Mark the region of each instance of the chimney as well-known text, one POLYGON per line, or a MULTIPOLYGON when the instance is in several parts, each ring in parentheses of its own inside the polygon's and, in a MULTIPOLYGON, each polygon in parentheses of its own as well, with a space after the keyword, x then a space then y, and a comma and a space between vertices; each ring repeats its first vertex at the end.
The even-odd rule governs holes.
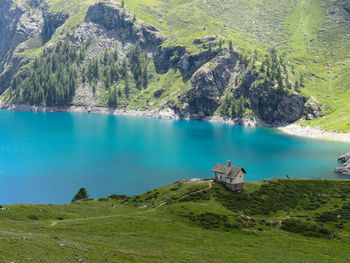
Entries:
POLYGON ((229 159, 227 162, 227 167, 231 167, 231 161, 229 159))

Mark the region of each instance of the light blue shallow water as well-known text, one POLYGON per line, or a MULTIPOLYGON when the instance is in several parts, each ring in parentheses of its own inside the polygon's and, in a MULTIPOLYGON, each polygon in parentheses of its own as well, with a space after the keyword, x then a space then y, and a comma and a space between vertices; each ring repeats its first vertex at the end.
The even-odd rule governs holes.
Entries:
POLYGON ((113 193, 124 194, 137 194, 181 179, 198 177, 207 178, 212 176, 210 170, 216 162, 226 162, 229 158, 234 165, 243 166, 247 171, 246 179, 252 181, 268 178, 283 177, 287 174, 294 178, 350 178, 337 175, 332 172, 337 163, 337 157, 341 154, 350 151, 350 144, 312 140, 285 135, 274 129, 260 128, 248 128, 194 121, 174 121, 129 117, 120 117, 104 115, 62 113, 0 112, 0 204, 18 203, 68 203, 79 187, 86 187, 92 197, 102 197, 113 193))

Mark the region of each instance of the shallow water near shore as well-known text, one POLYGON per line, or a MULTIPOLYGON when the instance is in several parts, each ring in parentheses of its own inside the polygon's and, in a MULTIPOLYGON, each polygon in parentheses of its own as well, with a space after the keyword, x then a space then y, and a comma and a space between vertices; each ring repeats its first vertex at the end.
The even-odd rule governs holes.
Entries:
POLYGON ((134 195, 179 180, 191 178, 208 178, 212 176, 210 170, 216 162, 226 162, 229 158, 234 165, 243 166, 247 171, 246 180, 253 181, 270 178, 290 176, 294 178, 326 178, 337 179, 350 177, 334 174, 333 169, 338 165, 336 157, 350 150, 350 144, 309 139, 286 135, 275 129, 234 126, 197 121, 167 120, 107 115, 70 113, 48 113, 0 111, 0 204, 23 203, 68 203, 79 187, 85 187, 93 198, 106 196, 112 193, 134 195))

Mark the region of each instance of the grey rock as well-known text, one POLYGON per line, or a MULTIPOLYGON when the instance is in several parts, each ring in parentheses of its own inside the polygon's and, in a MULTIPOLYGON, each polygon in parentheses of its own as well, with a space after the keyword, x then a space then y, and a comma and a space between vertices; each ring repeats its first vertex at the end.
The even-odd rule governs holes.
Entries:
POLYGON ((310 120, 316 118, 318 118, 322 116, 324 110, 323 107, 319 106, 319 105, 317 101, 314 97, 311 97, 307 102, 305 105, 305 118, 306 120, 310 120))
POLYGON ((334 172, 337 173, 346 175, 350 175, 350 160, 349 160, 345 162, 342 166, 335 168, 334 172))
POLYGON ((304 112, 304 107, 306 100, 304 97, 294 92, 281 90, 276 87, 274 82, 263 82, 259 81, 261 77, 259 75, 248 70, 244 77, 243 82, 246 83, 236 90, 236 96, 238 97, 244 95, 249 98, 252 110, 257 118, 267 124, 275 126, 286 124, 294 122, 302 117, 304 112))
POLYGON ((162 74, 164 74, 168 72, 170 68, 177 68, 180 60, 183 55, 187 52, 185 48, 180 46, 175 46, 177 47, 158 47, 155 53, 154 60, 155 65, 157 73, 162 74))
POLYGON ((153 95, 155 98, 159 98, 163 93, 165 90, 162 88, 161 88, 157 90, 153 93, 153 95))
POLYGON ((215 36, 207 36, 209 37, 199 38, 196 39, 192 42, 195 44, 201 44, 209 42, 216 40, 217 37, 215 36))
POLYGON ((350 161, 350 152, 347 153, 343 155, 338 158, 338 162, 344 163, 348 161, 349 159, 350 161))
POLYGON ((1 0, 0 3, 0 95, 7 89, 13 77, 20 67, 27 63, 29 61, 21 57, 16 54, 31 48, 26 41, 30 39, 34 39, 37 45, 44 44, 53 34, 58 27, 63 24, 67 17, 67 16, 60 13, 56 14, 52 14, 49 10, 49 7, 45 1, 37 0, 22 1, 17 3, 12 0, 1 0))
POLYGON ((350 14, 350 4, 344 4, 343 6, 346 11, 350 14))
POLYGON ((99 2, 89 7, 85 19, 84 23, 91 23, 103 26, 107 31, 112 31, 116 37, 120 39, 122 37, 127 41, 132 43, 136 42, 140 43, 141 47, 149 49, 154 49, 160 45, 161 45, 165 38, 159 34, 159 30, 155 27, 151 25, 144 23, 138 23, 138 21, 133 21, 133 16, 121 8, 120 4, 112 2, 99 2))
POLYGON ((181 108, 174 106, 174 110, 181 118, 200 119, 204 119, 205 117, 212 116, 215 111, 220 105, 220 99, 224 92, 227 88, 233 77, 235 71, 235 67, 238 60, 238 54, 234 53, 230 53, 227 55, 214 58, 210 63, 210 65, 205 65, 198 69, 192 77, 191 82, 192 89, 191 89, 180 97, 179 100, 183 107, 181 108))

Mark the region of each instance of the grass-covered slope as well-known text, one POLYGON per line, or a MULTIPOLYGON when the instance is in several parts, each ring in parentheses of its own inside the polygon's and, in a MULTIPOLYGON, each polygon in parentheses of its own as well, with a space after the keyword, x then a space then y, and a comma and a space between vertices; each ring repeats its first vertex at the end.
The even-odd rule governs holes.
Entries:
POLYGON ((219 184, 208 181, 191 183, 179 182, 132 197, 114 195, 96 200, 77 201, 69 205, 40 205, 20 204, 8 206, 8 210, 0 211, 0 237, 1 245, 0 261, 5 262, 167 262, 347 262, 350 252, 350 202, 350 181, 310 180, 275 180, 268 183, 256 182, 245 183, 245 191, 240 193, 232 193, 219 184), (156 205, 164 204, 155 209, 150 208, 153 197, 156 201, 156 205))

